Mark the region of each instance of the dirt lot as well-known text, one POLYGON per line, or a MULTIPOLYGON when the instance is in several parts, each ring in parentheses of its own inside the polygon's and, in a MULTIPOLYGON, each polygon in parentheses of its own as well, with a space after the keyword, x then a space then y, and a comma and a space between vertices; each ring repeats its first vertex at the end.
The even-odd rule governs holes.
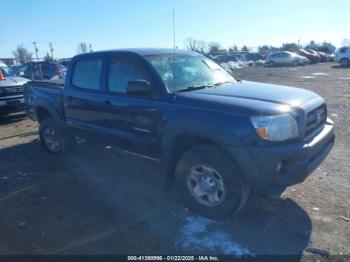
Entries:
POLYGON ((312 254, 304 249, 310 247, 326 251, 333 255, 345 254, 350 255, 350 222, 346 218, 350 218, 350 127, 350 72, 350 68, 342 69, 330 63, 302 67, 254 68, 237 70, 236 75, 239 79, 282 84, 306 88, 323 96, 328 104, 329 116, 335 121, 337 138, 335 147, 323 164, 302 184, 289 188, 280 199, 268 200, 252 197, 240 215, 231 219, 225 223, 212 221, 197 216, 183 208, 175 189, 166 193, 163 188, 163 175, 157 163, 101 146, 80 145, 80 153, 61 156, 48 155, 38 142, 37 125, 22 114, 15 114, 0 118, 0 254, 188 254, 192 253, 249 255, 268 254, 293 254, 296 261, 312 254))

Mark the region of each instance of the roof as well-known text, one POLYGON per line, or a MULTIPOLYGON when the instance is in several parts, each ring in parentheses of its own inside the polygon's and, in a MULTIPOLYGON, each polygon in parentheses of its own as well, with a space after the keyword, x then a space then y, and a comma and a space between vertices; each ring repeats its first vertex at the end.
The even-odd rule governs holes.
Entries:
MULTIPOLYGON (((83 54, 81 55, 92 54, 110 53, 119 52, 127 52, 134 53, 138 54, 142 56, 153 55, 170 54, 174 54, 174 49, 166 48, 127 48, 125 49, 115 49, 111 50, 99 51, 88 53, 83 54)), ((191 51, 190 51, 179 49, 175 49, 175 53, 178 54, 182 54, 197 55, 199 54, 191 51)))

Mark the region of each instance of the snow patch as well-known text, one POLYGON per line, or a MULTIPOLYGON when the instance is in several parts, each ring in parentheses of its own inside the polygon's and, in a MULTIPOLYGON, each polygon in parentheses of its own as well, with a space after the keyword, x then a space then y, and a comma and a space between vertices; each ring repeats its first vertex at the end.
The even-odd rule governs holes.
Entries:
POLYGON ((312 73, 313 76, 328 76, 328 74, 327 73, 319 72, 315 72, 317 73, 312 73))
POLYGON ((239 244, 234 241, 229 233, 220 228, 221 224, 217 222, 205 218, 199 217, 195 217, 191 216, 186 218, 185 224, 183 226, 180 231, 180 239, 179 244, 184 248, 189 248, 206 251, 211 251, 226 255, 242 256, 246 255, 253 256, 254 254, 250 252, 248 248, 243 246, 239 244))
POLYGON ((314 76, 301 76, 301 78, 306 79, 312 79, 316 77, 314 76))

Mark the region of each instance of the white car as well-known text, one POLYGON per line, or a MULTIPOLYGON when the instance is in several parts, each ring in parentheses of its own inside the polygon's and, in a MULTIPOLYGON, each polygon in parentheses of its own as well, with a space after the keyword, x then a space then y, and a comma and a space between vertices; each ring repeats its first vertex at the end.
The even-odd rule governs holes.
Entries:
POLYGON ((337 50, 335 58, 335 61, 341 64, 341 66, 349 66, 350 64, 350 47, 342 47, 337 50))

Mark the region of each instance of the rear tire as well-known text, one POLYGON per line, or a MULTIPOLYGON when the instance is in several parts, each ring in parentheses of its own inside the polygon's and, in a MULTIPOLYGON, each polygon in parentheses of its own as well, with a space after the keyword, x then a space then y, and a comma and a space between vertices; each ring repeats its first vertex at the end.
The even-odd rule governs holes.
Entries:
POLYGON ((239 212, 245 204, 249 195, 249 187, 243 179, 241 173, 228 155, 219 148, 211 145, 200 145, 186 151, 177 163, 175 173, 177 185, 186 206, 201 215, 212 219, 223 220, 234 214, 239 212))
POLYGON ((270 67, 274 67, 276 65, 274 61, 270 60, 268 63, 268 64, 270 67))
POLYGON ((62 131, 57 125, 52 118, 47 118, 40 122, 39 130, 39 134, 40 140, 43 146, 49 153, 56 154, 60 154, 67 153, 72 147, 72 143, 68 143, 71 142, 68 138, 64 135, 62 131))

